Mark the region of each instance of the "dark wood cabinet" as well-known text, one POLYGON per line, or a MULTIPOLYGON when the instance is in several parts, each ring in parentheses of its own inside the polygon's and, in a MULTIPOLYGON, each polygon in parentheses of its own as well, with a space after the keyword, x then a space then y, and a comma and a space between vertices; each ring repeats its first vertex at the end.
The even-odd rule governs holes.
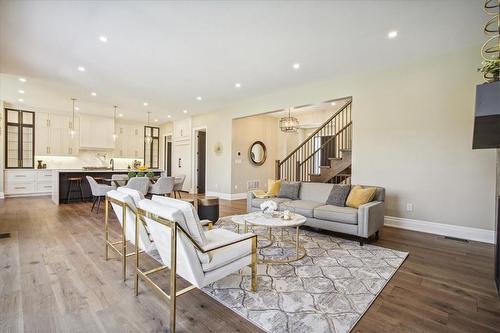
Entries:
POLYGON ((5 169, 18 168, 34 168, 35 134, 35 113, 30 111, 11 109, 6 108, 5 111, 5 169))

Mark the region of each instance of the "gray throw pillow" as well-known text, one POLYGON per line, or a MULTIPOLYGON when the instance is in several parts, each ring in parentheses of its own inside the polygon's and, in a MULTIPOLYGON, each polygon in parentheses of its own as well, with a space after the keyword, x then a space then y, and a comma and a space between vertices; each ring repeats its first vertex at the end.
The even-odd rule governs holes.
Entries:
POLYGON ((279 198, 287 198, 293 200, 298 200, 299 198, 299 192, 301 183, 299 182, 288 182, 282 181, 281 184, 280 191, 278 195, 279 198))
POLYGON ((334 184, 329 196, 325 204, 338 206, 340 207, 344 207, 346 202, 346 200, 349 194, 351 186, 349 185, 338 184, 334 184))

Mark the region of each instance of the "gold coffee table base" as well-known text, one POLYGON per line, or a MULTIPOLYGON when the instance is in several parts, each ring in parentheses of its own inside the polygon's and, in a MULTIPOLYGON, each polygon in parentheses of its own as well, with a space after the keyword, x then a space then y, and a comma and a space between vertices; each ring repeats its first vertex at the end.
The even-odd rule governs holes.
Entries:
MULTIPOLYGON (((300 245, 299 230, 300 225, 296 227, 296 233, 295 242, 287 241, 283 241, 283 228, 281 228, 281 243, 290 243, 295 245, 295 252, 296 252, 295 256, 291 256, 286 259, 258 259, 257 262, 267 264, 286 264, 297 261, 305 257, 306 252, 304 247, 300 245)), ((259 249, 266 248, 272 246, 276 241, 276 237, 272 233, 272 229, 270 226, 268 229, 268 244, 262 246, 258 246, 259 249)), ((245 221, 244 228, 244 232, 247 233, 248 231, 248 225, 245 221)), ((238 226, 238 234, 239 232, 239 224, 238 226)), ((257 236, 259 240, 259 235, 257 235, 257 236)))

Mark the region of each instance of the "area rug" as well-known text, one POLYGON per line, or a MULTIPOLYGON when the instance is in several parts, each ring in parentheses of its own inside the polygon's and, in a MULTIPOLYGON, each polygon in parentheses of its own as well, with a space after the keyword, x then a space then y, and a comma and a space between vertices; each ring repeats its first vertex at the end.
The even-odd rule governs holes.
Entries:
MULTIPOLYGON (((409 254, 368 244, 361 247, 358 242, 307 230, 300 230, 300 240, 306 251, 306 256, 298 261, 287 264, 259 264, 257 269, 258 279, 257 292, 252 292, 250 286, 250 268, 243 269, 202 289, 207 294, 264 330, 268 332, 277 333, 349 332, 369 307, 409 254)), ((277 241, 275 245, 258 250, 260 258, 281 258, 294 255, 294 245, 288 242, 295 237, 295 229, 284 229, 283 242, 277 241)), ((227 216, 216 223, 217 227, 236 231, 236 227, 227 216)), ((265 235, 267 230, 257 228, 253 230, 259 235, 265 235)), ((281 232, 276 231, 275 235, 281 240, 281 232)))

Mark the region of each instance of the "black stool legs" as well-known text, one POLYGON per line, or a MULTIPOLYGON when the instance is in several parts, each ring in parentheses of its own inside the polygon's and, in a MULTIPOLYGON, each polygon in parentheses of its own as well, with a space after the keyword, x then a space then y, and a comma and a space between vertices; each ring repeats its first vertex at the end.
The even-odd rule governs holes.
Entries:
POLYGON ((78 178, 74 177, 76 178, 68 178, 69 183, 67 197, 67 203, 70 203, 71 197, 71 193, 74 192, 80 193, 80 199, 83 203, 84 199, 82 184, 82 180, 79 176, 78 178))

